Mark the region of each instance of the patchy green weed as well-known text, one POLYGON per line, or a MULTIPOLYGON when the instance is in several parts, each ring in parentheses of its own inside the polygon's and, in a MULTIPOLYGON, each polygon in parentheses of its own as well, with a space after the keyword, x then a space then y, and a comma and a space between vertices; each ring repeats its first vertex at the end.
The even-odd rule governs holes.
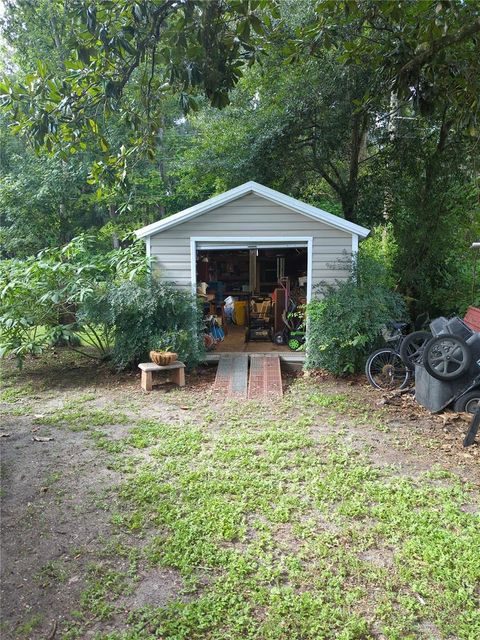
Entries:
POLYGON ((43 566, 40 571, 36 574, 35 578, 44 589, 53 585, 57 585, 66 581, 68 574, 64 564, 59 561, 50 561, 43 566))
MULTIPOLYGON (((368 612, 373 608, 382 633, 389 640, 421 637, 422 620, 430 620, 445 637, 454 633, 466 640, 480 629, 476 588, 480 575, 480 564, 474 546, 480 532, 478 518, 461 510, 469 491, 455 476, 436 470, 429 476, 414 479, 394 476, 390 468, 376 469, 364 456, 343 446, 340 434, 313 440, 310 431, 316 419, 309 411, 300 416, 287 404, 287 416, 267 419, 265 407, 256 412, 246 402, 242 408, 232 403, 210 430, 211 413, 203 426, 140 420, 125 440, 129 447, 149 453, 142 464, 129 470, 129 476, 118 490, 126 508, 112 516, 112 522, 121 529, 150 534, 143 556, 148 562, 179 570, 187 591, 197 596, 187 602, 180 600, 162 609, 137 610, 130 617, 131 635, 111 634, 103 638, 150 638, 152 633, 168 638, 267 638, 271 640, 314 638, 364 639, 372 637, 368 612), (450 482, 446 488, 431 484, 440 475, 450 482)), ((344 394, 308 394, 314 406, 344 413, 350 405, 344 394)))
POLYGON ((43 618, 40 614, 35 614, 23 623, 17 627, 16 631, 17 635, 29 637, 35 629, 39 627, 42 622, 43 618))
POLYGON ((19 385, 21 384, 17 384, 9 387, 3 388, 0 392, 0 402, 7 403, 15 403, 28 397, 29 397, 35 393, 34 388, 29 384, 19 385))
POLYGON ((35 423, 50 425, 60 425, 68 427, 71 431, 87 431, 93 427, 99 427, 108 425, 125 424, 129 422, 129 418, 126 414, 119 412, 115 409, 98 409, 85 407, 75 401, 73 401, 66 404, 60 409, 51 414, 36 419, 35 423))
POLYGON ((125 450, 126 445, 125 441, 121 440, 114 440, 108 436, 108 434, 99 430, 95 430, 90 432, 90 436, 93 440, 98 448, 102 449, 109 453, 116 454, 120 453, 125 450))
POLYGON ((106 567, 102 564, 97 563, 89 566, 87 580, 87 588, 81 593, 80 602, 83 611, 90 616, 100 619, 108 619, 115 612, 116 608, 113 602, 121 595, 128 590, 128 586, 125 576, 119 572, 106 567))
MULTIPOLYGON (((359 437, 355 449, 345 445, 345 434, 369 426, 379 439, 387 428, 384 410, 366 407, 351 394, 311 380, 298 380, 278 405, 228 400, 213 412, 210 395, 198 399, 185 389, 169 393, 164 402, 172 407, 191 406, 183 421, 127 418, 128 403, 100 409, 88 406, 93 394, 83 394, 39 422, 88 431, 85 440, 109 455, 96 457, 121 476, 121 481, 95 503, 96 508, 108 510, 113 536, 92 549, 70 550, 69 562, 84 561, 92 552, 95 562, 88 570, 87 583, 61 635, 68 640, 96 635, 97 640, 320 640, 370 640, 381 636, 388 640, 418 640, 433 637, 472 640, 480 636, 479 591, 480 576, 479 517, 462 509, 474 501, 473 488, 439 464, 419 476, 407 470, 372 464, 359 437), (124 596, 134 591, 141 577, 154 566, 176 574, 182 589, 162 607, 126 605, 124 596), (124 437, 109 433, 110 426, 133 423, 124 437), (104 619, 116 630, 101 631, 104 619)), ((62 564, 48 563, 38 575, 46 583, 64 580, 62 564)), ((53 474, 46 483, 59 480, 53 474)))

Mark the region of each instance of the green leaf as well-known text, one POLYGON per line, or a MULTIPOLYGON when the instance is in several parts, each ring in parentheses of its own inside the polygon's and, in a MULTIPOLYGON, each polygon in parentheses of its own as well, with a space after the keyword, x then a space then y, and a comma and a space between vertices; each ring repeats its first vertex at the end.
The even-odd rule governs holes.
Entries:
POLYGON ((107 141, 104 137, 101 136, 99 139, 99 143, 101 148, 101 150, 105 152, 109 150, 109 145, 107 141))
POLYGON ((47 68, 46 64, 41 60, 37 60, 36 64, 39 76, 43 79, 46 77, 48 69, 47 68))
POLYGON ((90 118, 89 117, 88 122, 93 133, 98 134, 99 130, 96 121, 90 118))

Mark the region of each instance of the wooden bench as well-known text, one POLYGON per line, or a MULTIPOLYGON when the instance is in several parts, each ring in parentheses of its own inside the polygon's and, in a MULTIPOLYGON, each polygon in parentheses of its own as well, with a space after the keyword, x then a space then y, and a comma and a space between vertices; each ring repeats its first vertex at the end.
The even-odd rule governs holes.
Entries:
POLYGON ((141 369, 141 388, 145 391, 152 391, 153 373, 160 372, 169 371, 171 381, 181 387, 185 386, 185 364, 178 361, 169 365, 161 366, 151 362, 145 363, 141 363, 137 366, 141 369))
POLYGON ((477 307, 469 306, 463 320, 471 329, 477 332, 480 332, 480 308, 475 308, 477 307))

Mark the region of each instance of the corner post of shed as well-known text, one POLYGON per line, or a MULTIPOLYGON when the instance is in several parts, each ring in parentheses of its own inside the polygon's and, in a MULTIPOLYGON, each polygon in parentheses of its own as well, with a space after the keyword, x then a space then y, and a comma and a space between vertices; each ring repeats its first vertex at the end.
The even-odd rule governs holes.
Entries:
POLYGON ((191 292, 195 297, 196 291, 196 240, 193 236, 190 239, 190 257, 191 279, 191 292))

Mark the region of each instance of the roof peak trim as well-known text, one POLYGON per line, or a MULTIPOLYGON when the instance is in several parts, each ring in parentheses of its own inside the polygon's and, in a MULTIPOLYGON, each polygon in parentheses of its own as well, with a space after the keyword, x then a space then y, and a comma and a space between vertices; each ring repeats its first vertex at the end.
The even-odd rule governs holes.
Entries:
POLYGON ((135 231, 138 238, 146 238, 178 225, 251 193, 258 195, 306 216, 328 225, 359 236, 363 238, 370 234, 368 229, 320 209, 253 181, 249 181, 245 183, 193 206, 135 231))

